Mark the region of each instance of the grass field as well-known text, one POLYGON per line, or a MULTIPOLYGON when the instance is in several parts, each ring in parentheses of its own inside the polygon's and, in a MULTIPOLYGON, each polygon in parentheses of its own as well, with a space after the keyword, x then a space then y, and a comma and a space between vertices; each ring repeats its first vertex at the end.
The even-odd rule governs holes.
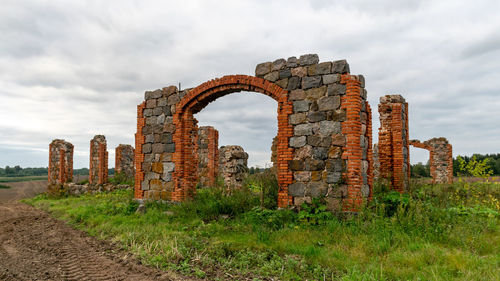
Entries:
POLYGON ((6 185, 0 184, 0 189, 7 189, 12 188, 10 186, 6 185))
POLYGON ((38 180, 47 180, 47 175, 43 176, 33 176, 15 177, 0 177, 0 183, 15 182, 31 181, 38 180))
POLYGON ((380 191, 372 202, 355 217, 348 219, 338 218, 325 211, 321 203, 305 206, 300 213, 289 210, 272 210, 260 208, 259 196, 249 191, 238 192, 232 196, 225 196, 216 189, 200 191, 194 201, 176 205, 149 203, 144 214, 136 213, 137 204, 132 199, 132 191, 128 190, 110 193, 58 199, 42 195, 25 202, 43 209, 98 238, 114 241, 136 255, 146 264, 212 280, 269 280, 277 278, 281 280, 500 280, 500 187, 498 183, 460 182, 453 185, 414 184, 408 196, 380 191))

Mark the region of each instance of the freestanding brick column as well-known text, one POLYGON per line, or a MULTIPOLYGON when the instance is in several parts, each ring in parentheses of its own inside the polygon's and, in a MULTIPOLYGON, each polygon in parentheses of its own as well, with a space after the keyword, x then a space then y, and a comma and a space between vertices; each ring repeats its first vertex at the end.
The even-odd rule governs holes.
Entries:
POLYGON ((119 144, 115 150, 115 174, 121 174, 127 178, 131 179, 135 176, 134 163, 134 149, 131 145, 119 144))
POLYGON ((99 185, 104 184, 108 182, 108 153, 106 149, 106 141, 105 136, 101 135, 96 135, 90 142, 90 158, 89 179, 89 183, 95 185, 99 185))
POLYGON ((452 146, 445 137, 435 138, 429 140, 422 143, 418 140, 411 140, 410 145, 418 148, 422 148, 428 150, 430 154, 429 162, 430 164, 430 172, 433 179, 433 183, 453 183, 453 165, 452 146))
POLYGON ((248 154, 244 151, 242 147, 237 145, 221 146, 220 149, 219 160, 220 172, 224 180, 225 185, 227 190, 230 191, 234 189, 238 189, 242 187, 244 177, 247 175, 248 171, 247 162, 248 158, 248 154))
POLYGON ((214 187, 218 173, 219 162, 218 139, 218 131, 214 128, 210 126, 203 126, 198 129, 197 141, 198 161, 198 167, 199 183, 201 187, 214 187))
POLYGON ((244 75, 229 75, 208 81, 196 87, 180 91, 174 86, 145 93, 145 101, 138 106, 138 124, 136 138, 136 179, 135 198, 183 201, 193 196, 199 179, 196 135, 198 128, 194 115, 217 98, 233 93, 249 91, 261 93, 274 99, 277 103, 278 127, 275 164, 278 183, 278 207, 286 207, 310 201, 314 198, 325 197, 329 208, 336 211, 356 211, 363 201, 370 198, 373 178, 372 161, 371 109, 368 103, 363 76, 349 75, 349 66, 345 60, 321 62, 316 54, 309 54, 298 57, 293 57, 257 64, 254 76, 244 75))
POLYGON ((49 185, 63 184, 67 182, 71 182, 73 178, 73 155, 74 147, 72 144, 61 139, 55 139, 50 143, 49 148, 49 158, 48 181, 49 185))
POLYGON ((380 165, 380 175, 381 179, 387 179, 392 189, 402 193, 408 191, 410 174, 409 145, 408 110, 408 105, 405 100, 401 95, 387 95, 380 98, 379 110, 380 118, 380 122, 378 150, 378 154, 380 165))

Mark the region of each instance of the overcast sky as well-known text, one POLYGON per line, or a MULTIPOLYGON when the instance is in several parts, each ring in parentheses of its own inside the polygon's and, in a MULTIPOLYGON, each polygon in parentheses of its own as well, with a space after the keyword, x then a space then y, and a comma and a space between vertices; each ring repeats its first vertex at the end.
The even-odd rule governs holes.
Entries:
MULTIPOLYGON (((257 63, 309 53, 318 53, 321 62, 347 58, 352 74, 364 74, 370 103, 374 109, 374 137, 379 129, 377 106, 380 95, 401 94, 409 101, 410 124, 410 138, 423 140, 442 136, 448 138, 453 146, 455 156, 476 153, 500 153, 500 1, 443 1, 400 0, 312 1, 236 1, 232 0, 174 1, 42 1, 2 0, 0 14, 0 165, 48 166, 48 146, 53 138, 63 138, 75 145, 74 168, 88 167, 89 141, 96 134, 104 134, 108 141, 110 167, 114 166, 114 148, 120 143, 133 144, 136 125, 136 106, 144 99, 144 91, 181 83, 183 88, 194 87, 207 80, 229 74, 253 74, 257 63)), ((219 145, 240 144, 250 155, 249 164, 264 166, 269 162, 271 140, 276 134, 276 102, 266 96, 254 93, 237 93, 218 99, 197 115, 201 125, 212 125, 220 131, 219 145)), ((411 149, 411 162, 426 162, 429 156, 424 150, 411 149)))

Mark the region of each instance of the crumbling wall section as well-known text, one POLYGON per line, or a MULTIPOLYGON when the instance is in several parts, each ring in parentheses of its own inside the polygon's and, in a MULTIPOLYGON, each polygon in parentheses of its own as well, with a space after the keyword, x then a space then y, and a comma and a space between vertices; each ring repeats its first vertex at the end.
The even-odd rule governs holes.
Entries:
POLYGON ((229 145, 220 147, 219 152, 219 161, 220 173, 224 181, 225 186, 228 191, 241 188, 245 177, 248 173, 248 168, 247 164, 248 158, 248 154, 244 151, 242 147, 237 145, 229 145))
POLYGON ((202 187, 211 187, 215 186, 216 180, 218 173, 219 162, 218 139, 218 131, 214 127, 208 126, 203 126, 198 129, 197 141, 198 161, 198 165, 199 185, 202 187))
POLYGON ((408 109, 408 105, 405 100, 401 95, 387 95, 380 98, 379 110, 380 120, 378 151, 378 157, 380 164, 380 178, 384 180, 387 179, 392 188, 397 191, 402 193, 407 191, 409 186, 410 170, 409 147, 408 109))
POLYGON ((90 142, 90 156, 89 179, 89 183, 92 185, 100 185, 104 184, 108 182, 108 156, 106 140, 105 136, 101 135, 96 135, 90 142))
POLYGON ((48 181, 49 185, 63 184, 72 181, 73 177, 73 157, 74 147, 72 144, 61 139, 54 139, 49 145, 49 160, 48 177, 48 181))
POLYGON ((409 145, 419 148, 425 149, 429 151, 430 155, 429 159, 430 167, 430 173, 434 183, 453 183, 453 163, 452 146, 445 137, 435 138, 429 140, 422 143, 418 140, 411 140, 409 145))
POLYGON ((119 144, 115 150, 115 174, 121 174, 127 178, 131 178, 135 177, 134 162, 135 153, 134 155, 134 149, 131 145, 119 144))

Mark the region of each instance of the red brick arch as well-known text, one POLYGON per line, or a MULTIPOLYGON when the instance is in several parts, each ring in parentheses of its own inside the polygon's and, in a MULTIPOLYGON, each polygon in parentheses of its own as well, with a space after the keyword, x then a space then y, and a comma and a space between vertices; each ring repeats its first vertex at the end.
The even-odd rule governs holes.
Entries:
POLYGON ((293 134, 293 129, 288 120, 293 110, 293 105, 288 99, 288 92, 277 85, 262 78, 244 75, 229 75, 206 82, 190 90, 180 101, 177 105, 173 120, 176 129, 172 139, 175 144, 175 151, 173 155, 173 161, 175 165, 175 170, 173 174, 174 188, 172 195, 172 201, 182 201, 194 194, 197 181, 196 166, 196 157, 194 150, 193 135, 195 131, 195 120, 193 115, 218 98, 234 92, 247 91, 262 93, 272 98, 278 102, 278 126, 277 169, 279 186, 278 207, 285 207, 291 204, 292 198, 288 194, 288 185, 292 183, 293 176, 288 163, 293 157, 293 148, 289 148, 289 139, 293 134))

